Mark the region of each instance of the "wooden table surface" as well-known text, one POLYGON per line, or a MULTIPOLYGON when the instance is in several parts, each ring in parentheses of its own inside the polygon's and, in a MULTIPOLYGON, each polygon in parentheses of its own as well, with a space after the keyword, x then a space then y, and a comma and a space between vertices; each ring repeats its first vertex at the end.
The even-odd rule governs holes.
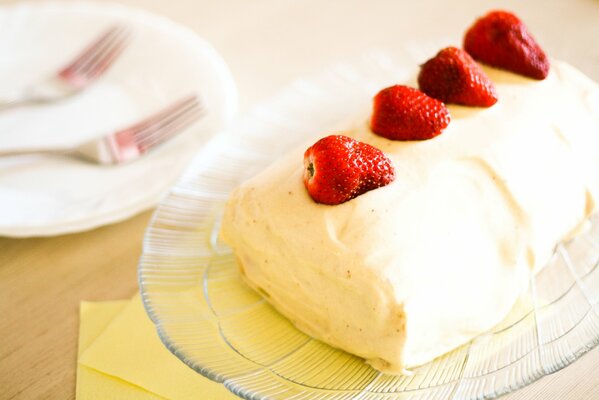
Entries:
MULTIPOLYGON (((257 0, 250 2, 239 0, 170 0, 121 0, 167 16, 188 26, 210 41, 221 53, 229 65, 238 84, 242 111, 270 96, 294 78, 317 70, 337 60, 376 47, 392 47, 397 42, 417 40, 424 37, 446 37, 458 40, 464 26, 493 6, 493 1, 463 1, 443 2, 377 1, 257 0)), ((74 394, 79 301, 84 300, 108 300, 128 298, 137 291, 136 269, 144 231, 152 212, 145 212, 127 221, 82 233, 49 238, 12 239, 0 237, 0 399, 73 399, 74 394)), ((502 7, 515 10, 526 20, 549 53, 572 63, 599 81, 599 0, 554 0, 521 2, 513 0, 502 3, 502 7)), ((570 366, 504 398, 510 400, 523 399, 574 400, 599 399, 599 347, 570 366)))

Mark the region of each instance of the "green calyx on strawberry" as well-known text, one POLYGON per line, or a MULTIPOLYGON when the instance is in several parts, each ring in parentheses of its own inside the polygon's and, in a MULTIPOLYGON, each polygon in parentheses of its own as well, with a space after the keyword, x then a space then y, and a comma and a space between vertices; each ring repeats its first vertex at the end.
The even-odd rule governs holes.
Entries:
POLYGON ((390 160, 378 149, 366 143, 360 142, 344 135, 331 135, 319 140, 304 152, 304 184, 310 196, 318 203, 333 205, 341 204, 369 191, 390 184, 395 178, 395 170, 390 160))
POLYGON ((497 96, 494 85, 477 63, 464 51, 455 47, 448 47, 438 52, 436 56, 430 59, 422 65, 418 78, 419 89, 428 95, 445 103, 451 103, 469 106, 489 107, 497 102, 497 96))
POLYGON ((440 101, 435 99, 416 89, 401 85, 396 85, 381 90, 374 98, 373 111, 370 123, 371 130, 378 135, 393 140, 405 141, 430 139, 438 135, 446 128, 450 121, 450 115, 445 105, 440 101))
POLYGON ((517 73, 538 80, 545 79, 549 72, 550 63, 545 53, 520 19, 512 13, 504 11, 492 11, 476 21, 465 34, 464 41, 464 49, 475 59, 489 65, 517 73))

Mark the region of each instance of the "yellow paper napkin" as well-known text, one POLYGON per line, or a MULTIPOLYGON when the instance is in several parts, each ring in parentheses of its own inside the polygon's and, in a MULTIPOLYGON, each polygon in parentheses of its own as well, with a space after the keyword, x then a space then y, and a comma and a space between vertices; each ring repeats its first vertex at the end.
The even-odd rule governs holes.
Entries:
POLYGON ((221 385, 203 377, 188 367, 166 349, 158 337, 153 324, 147 316, 138 294, 130 301, 119 301, 95 303, 82 302, 80 312, 79 358, 77 374, 77 400, 141 399, 217 399, 230 400, 239 399, 221 385))

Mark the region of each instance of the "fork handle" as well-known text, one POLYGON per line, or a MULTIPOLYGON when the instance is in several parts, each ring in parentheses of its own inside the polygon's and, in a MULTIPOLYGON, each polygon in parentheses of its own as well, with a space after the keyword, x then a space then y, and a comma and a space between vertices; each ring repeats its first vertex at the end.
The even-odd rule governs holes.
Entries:
POLYGON ((20 156, 25 155, 66 155, 70 154, 74 152, 74 150, 70 148, 28 148, 24 149, 0 149, 0 157, 20 156))
POLYGON ((23 106, 30 105, 37 105, 41 104, 50 103, 52 99, 30 96, 32 95, 23 95, 6 98, 0 98, 0 112, 11 109, 23 106))
POLYGON ((6 99, 0 99, 0 111, 1 111, 15 107, 22 105, 26 103, 26 99, 20 96, 14 96, 6 99))
MULTIPOLYGON (((6 110, 22 106, 31 105, 36 105, 49 103, 69 96, 75 93, 75 91, 65 92, 60 95, 56 95, 52 90, 44 89, 39 86, 34 86, 28 87, 18 92, 12 94, 7 97, 0 97, 0 112, 6 110)), ((52 83, 53 86, 48 86, 52 89, 60 83, 52 83)))
POLYGON ((22 106, 40 104, 48 101, 48 100, 38 96, 35 96, 35 93, 30 89, 26 89, 12 94, 7 97, 0 97, 0 112, 6 110, 22 106))

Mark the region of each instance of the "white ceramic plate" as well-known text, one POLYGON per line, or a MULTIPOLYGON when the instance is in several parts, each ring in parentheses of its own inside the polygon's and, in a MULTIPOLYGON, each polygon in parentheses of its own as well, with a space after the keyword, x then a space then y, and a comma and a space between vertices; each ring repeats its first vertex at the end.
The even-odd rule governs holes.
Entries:
POLYGON ((53 235, 83 230, 122 220, 155 205, 186 167, 200 146, 232 119, 237 107, 237 94, 230 72, 221 58, 209 44, 189 30, 166 19, 140 10, 109 3, 28 3, 0 8, 0 96, 49 75, 67 63, 98 35, 113 24, 118 23, 131 27, 134 34, 133 40, 105 76, 83 93, 62 102, 47 106, 28 107, 0 112, 0 148, 14 148, 33 144, 53 146, 78 143, 94 136, 123 127, 187 94, 198 93, 207 109, 206 116, 187 131, 136 162, 118 167, 103 167, 64 157, 31 156, 0 159, 0 235, 19 236, 53 235))
POLYGON ((381 54, 338 66, 310 79, 297 82, 236 125, 234 133, 217 136, 195 160, 185 175, 158 208, 147 232, 139 268, 139 280, 144 303, 164 344, 178 357, 197 372, 223 384, 234 393, 246 399, 336 399, 389 400, 408 399, 447 400, 490 399, 514 390, 566 366, 599 343, 599 218, 595 217, 588 232, 558 247, 548 266, 532 279, 529 291, 502 324, 451 352, 411 371, 410 375, 390 376, 376 371, 359 358, 333 348, 302 333, 241 281, 232 251, 218 240, 219 223, 225 201, 231 189, 266 166, 282 153, 316 133, 323 135, 353 126, 352 117, 369 108, 372 96, 382 87, 408 80, 423 56, 409 52, 395 52, 393 57, 381 54))

